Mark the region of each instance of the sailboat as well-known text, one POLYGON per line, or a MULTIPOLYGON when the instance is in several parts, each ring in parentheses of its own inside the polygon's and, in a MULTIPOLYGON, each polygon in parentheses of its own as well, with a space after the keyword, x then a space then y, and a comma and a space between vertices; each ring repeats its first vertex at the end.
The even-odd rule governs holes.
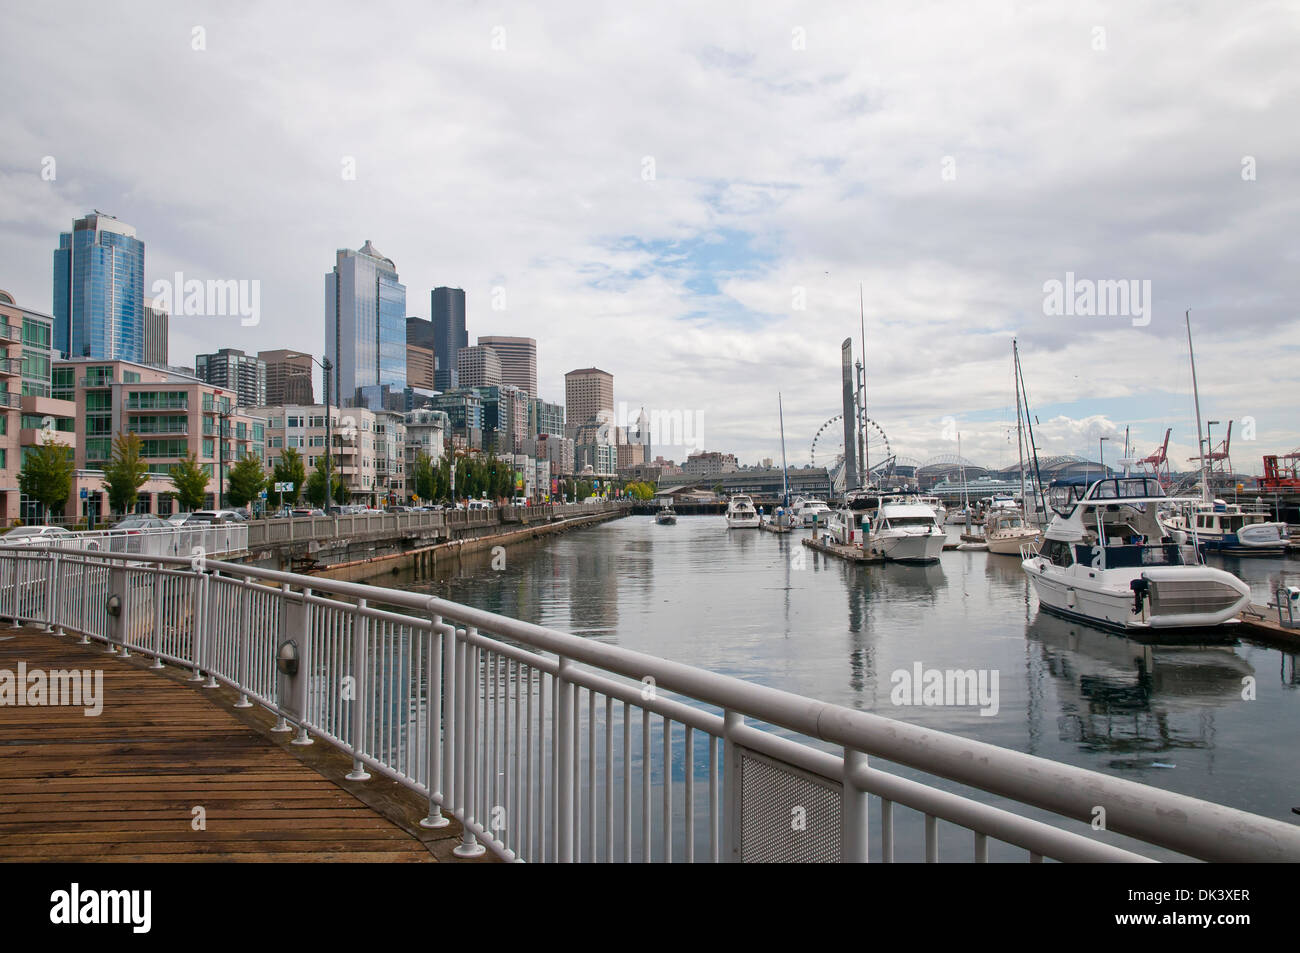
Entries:
POLYGON ((1013 340, 1013 367, 1016 371, 1017 435, 1021 492, 1021 502, 1019 507, 991 506, 986 519, 984 537, 990 554, 1020 556, 1023 552, 1036 551, 1042 535, 1038 529, 1028 525, 1025 516, 1025 505, 1028 500, 1025 479, 1024 439, 1017 341, 1013 340))

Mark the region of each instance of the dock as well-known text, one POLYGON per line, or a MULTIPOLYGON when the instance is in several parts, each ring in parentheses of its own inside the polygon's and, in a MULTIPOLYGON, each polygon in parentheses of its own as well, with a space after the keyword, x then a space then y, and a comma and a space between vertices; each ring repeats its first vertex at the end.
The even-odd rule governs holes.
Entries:
POLYGON ((86 644, 30 626, 0 630, 0 668, 15 674, 23 662, 27 673, 78 670, 102 673, 101 712, 88 718, 82 705, 0 706, 0 736, 5 756, 0 761, 0 861, 126 862, 307 861, 429 862, 451 858, 461 827, 455 823, 434 831, 418 827, 424 804, 404 788, 376 777, 364 782, 345 781, 351 760, 327 743, 291 746, 291 734, 271 734, 274 719, 263 708, 235 709, 236 692, 186 680, 190 672, 173 667, 151 669, 147 658, 106 653, 102 644, 86 644))
POLYGON ((1290 648, 1300 647, 1300 628, 1288 628, 1279 624, 1276 608, 1254 604, 1242 612, 1238 629, 1243 635, 1290 648))
POLYGON ((787 534, 793 532, 796 527, 787 525, 783 526, 777 525, 770 521, 761 521, 759 525, 760 529, 768 532, 780 534, 787 534))
POLYGON ((865 563, 872 564, 885 562, 883 557, 866 553, 861 547, 847 545, 836 543, 827 543, 815 538, 810 537, 802 540, 803 545, 820 552, 856 563, 865 563))

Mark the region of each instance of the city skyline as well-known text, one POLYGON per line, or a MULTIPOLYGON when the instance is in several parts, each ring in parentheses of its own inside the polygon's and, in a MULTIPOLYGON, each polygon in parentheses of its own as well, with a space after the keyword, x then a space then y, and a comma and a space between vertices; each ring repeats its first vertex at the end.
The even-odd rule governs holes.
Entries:
MULTIPOLYGON (((399 264, 414 317, 431 287, 465 288, 470 333, 535 337, 548 356, 538 390, 556 400, 567 368, 609 366, 630 406, 704 413, 704 445, 750 459, 779 455, 775 391, 784 392, 789 460, 804 463, 813 432, 839 409, 834 381, 840 339, 858 336, 858 282, 864 285, 869 407, 898 452, 919 458, 954 452, 995 466, 1015 454, 1009 340, 1017 334, 1043 451, 1096 454, 1097 438, 1132 427, 1139 452, 1151 452, 1172 426, 1171 458, 1196 453, 1182 312, 1191 308, 1205 418, 1236 421, 1233 461, 1257 471, 1260 455, 1300 445, 1289 407, 1290 357, 1300 351, 1284 223, 1296 205, 1297 132, 1278 112, 1298 88, 1276 12, 1181 11, 1156 30, 1148 13, 1116 7, 1052 18, 1002 7, 991 23, 977 11, 906 11, 868 31, 853 11, 827 5, 794 22, 779 10, 727 22, 682 6, 682 29, 666 35, 646 11, 631 13, 637 44, 602 21, 543 22, 532 12, 502 12, 506 47, 492 49, 492 24, 462 10, 444 24, 458 49, 442 63, 418 57, 421 40, 393 51, 393 71, 416 78, 402 108, 375 103, 372 122, 295 120, 247 150, 237 118, 260 95, 286 115, 295 96, 330 101, 347 95, 347 81, 315 67, 323 49, 286 49, 274 75, 303 78, 280 90, 238 67, 259 48, 239 11, 205 13, 206 48, 193 49, 190 18, 169 11, 129 30, 92 8, 72 26, 37 8, 10 12, 15 117, 3 217, 4 286, 28 307, 52 313, 50 245, 67 223, 97 207, 133 224, 149 246, 144 287, 172 274, 262 283, 262 321, 172 314, 172 360, 234 346, 251 353, 319 341, 321 260, 367 234, 399 264), (147 150, 144 139, 115 145, 105 131, 140 115, 125 99, 79 125, 67 118, 87 70, 74 54, 106 42, 158 64, 174 81, 141 97, 146 113, 178 116, 177 150, 147 150), (1149 315, 1049 314, 1046 284, 1073 281, 1150 281, 1149 315), (426 108, 459 132, 450 141, 415 136, 410 165, 364 144, 409 138, 404 116, 426 108), (946 66, 976 26, 1001 77, 946 66), (530 65, 576 45, 603 55, 525 84, 530 65), (29 57, 58 37, 69 51, 70 70, 44 76, 29 57), (536 120, 557 100, 591 100, 591 109, 547 127, 536 120), (1159 56, 1171 35, 1203 52, 1197 69, 1159 56), (178 105, 230 87, 230 102, 197 117, 178 105), (1124 79, 1137 69, 1160 97, 1129 96, 1124 79), (458 75, 459 99, 428 97, 458 75), (424 217, 456 223, 454 236, 427 229, 424 217), (622 77, 602 96, 600 77, 622 77), (1256 439, 1240 439, 1248 417, 1256 439)), ((266 13, 264 36, 290 28, 288 14, 266 13)))

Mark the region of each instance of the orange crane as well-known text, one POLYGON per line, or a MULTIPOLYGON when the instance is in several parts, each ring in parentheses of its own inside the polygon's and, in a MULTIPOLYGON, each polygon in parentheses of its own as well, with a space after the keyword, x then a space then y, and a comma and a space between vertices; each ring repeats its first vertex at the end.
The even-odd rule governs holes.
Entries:
POLYGON ((1155 477, 1161 486, 1166 488, 1171 484, 1172 480, 1170 475, 1167 451, 1172 429, 1168 428, 1163 443, 1160 448, 1150 455, 1137 461, 1138 465, 1151 476, 1155 477))

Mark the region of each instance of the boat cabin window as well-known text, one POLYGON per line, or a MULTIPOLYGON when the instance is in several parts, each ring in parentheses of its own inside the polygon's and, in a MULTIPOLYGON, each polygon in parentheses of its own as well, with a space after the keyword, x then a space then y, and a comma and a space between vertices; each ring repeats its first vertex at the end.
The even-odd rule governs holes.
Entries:
POLYGON ((907 517, 887 517, 885 520, 889 527, 893 528, 905 526, 930 526, 934 525, 934 519, 930 517, 916 516, 909 516, 907 517))
POLYGON ((1060 540, 1046 540, 1039 551, 1039 555, 1056 565, 1064 568, 1071 565, 1072 561, 1069 544, 1060 540))

